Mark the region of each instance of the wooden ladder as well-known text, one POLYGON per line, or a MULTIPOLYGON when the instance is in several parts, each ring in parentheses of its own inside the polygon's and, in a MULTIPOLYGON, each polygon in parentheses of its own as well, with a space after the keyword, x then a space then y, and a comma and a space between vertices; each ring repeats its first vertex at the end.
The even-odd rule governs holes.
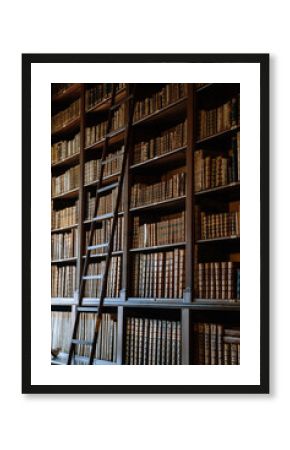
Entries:
POLYGON ((78 301, 69 352, 67 365, 71 365, 73 361, 77 345, 86 345, 91 346, 90 355, 88 361, 88 365, 92 365, 94 361, 94 357, 101 323, 105 297, 107 292, 107 284, 110 265, 112 257, 113 244, 118 217, 118 212, 121 199, 125 172, 126 164, 130 149, 130 140, 133 118, 135 102, 135 95, 136 85, 132 84, 132 93, 116 104, 116 84, 113 84, 111 100, 108 117, 107 128, 102 152, 99 179, 96 190, 96 196, 93 219, 91 223, 88 244, 80 282, 78 301), (115 132, 111 132, 113 113, 117 109, 128 101, 128 121, 126 121, 123 156, 121 170, 117 181, 108 185, 103 185, 103 178, 105 163, 108 153, 109 142, 111 135, 115 132), (98 308, 95 323, 94 336, 92 341, 77 339, 79 327, 81 310, 84 296, 86 280, 97 280, 101 280, 101 289, 98 308), (101 248, 107 248, 104 273, 96 275, 88 275, 88 269, 92 250, 96 250, 101 248), (96 245, 92 245, 94 231, 98 222, 112 217, 112 224, 110 237, 108 242, 96 245), (112 213, 103 215, 98 215, 99 203, 100 197, 104 194, 113 190, 117 189, 116 201, 112 213))

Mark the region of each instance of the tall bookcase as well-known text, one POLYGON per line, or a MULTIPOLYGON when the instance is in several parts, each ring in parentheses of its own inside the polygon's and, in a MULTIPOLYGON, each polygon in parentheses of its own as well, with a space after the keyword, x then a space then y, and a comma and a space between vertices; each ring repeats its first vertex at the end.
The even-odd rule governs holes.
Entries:
MULTIPOLYGON (((240 185, 239 180, 239 84, 200 83, 180 85, 150 84, 137 84, 136 101, 130 156, 126 167, 122 206, 119 213, 118 233, 113 254, 114 266, 109 288, 112 295, 104 301, 107 315, 109 339, 112 349, 111 361, 96 357, 95 364, 160 364, 158 357, 158 337, 162 336, 162 324, 169 323, 175 356, 161 363, 166 364, 209 364, 204 356, 202 361, 197 358, 201 346, 217 332, 216 349, 221 338, 217 331, 221 323, 227 332, 233 328, 233 342, 239 338, 239 263, 240 259, 239 216, 240 185), (146 320, 152 323, 152 336, 147 339, 156 346, 155 353, 148 358, 136 350, 137 340, 144 343, 146 320), (202 323, 212 327, 212 335, 208 334, 202 323), (129 349, 135 342, 135 349, 129 349)), ((79 282, 85 253, 87 232, 91 219, 89 201, 95 192, 105 128, 104 124, 109 110, 111 85, 68 84, 64 85, 52 85, 52 143, 53 149, 52 178, 59 178, 53 184, 61 188, 52 194, 52 213, 71 207, 78 211, 70 210, 70 221, 61 226, 52 225, 52 236, 56 241, 52 262, 52 271, 66 274, 65 285, 70 284, 72 289, 63 296, 61 287, 53 287, 52 310, 55 318, 59 312, 66 316, 66 329, 73 320, 76 309, 79 282), (77 144, 67 144, 62 141, 73 141, 77 136, 77 144), (63 257, 63 246, 68 257, 63 257), (60 120, 54 117, 60 112, 60 120)), ((111 153, 106 170, 105 184, 117 180, 128 110, 122 110, 116 109, 115 128, 111 133, 109 142, 111 153)), ((109 233, 110 205, 108 200, 103 209, 97 243, 109 233)), ((53 364, 65 363, 65 350, 68 346, 70 332, 63 338, 56 319, 53 326, 59 336, 64 352, 52 360, 53 364)), ((98 303, 96 296, 85 296, 83 310, 85 318, 97 311, 98 303)), ((131 93, 131 86, 119 84, 117 92, 117 103, 131 93)), ((101 250, 90 260, 100 268, 105 255, 101 250)), ((221 364, 218 358, 211 364, 221 364)), ((91 286, 91 294, 97 287, 91 286)))

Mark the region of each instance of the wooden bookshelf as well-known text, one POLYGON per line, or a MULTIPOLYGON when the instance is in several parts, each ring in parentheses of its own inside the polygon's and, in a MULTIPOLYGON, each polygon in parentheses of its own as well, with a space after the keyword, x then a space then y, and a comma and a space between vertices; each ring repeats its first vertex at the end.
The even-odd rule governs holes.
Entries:
MULTIPOLYGON (((193 364, 193 325, 201 322, 233 324, 237 325, 239 321, 240 302, 239 298, 225 299, 200 296, 196 286, 199 281, 195 266, 216 261, 233 261, 235 269, 239 265, 240 239, 237 235, 204 239, 198 235, 200 211, 222 212, 237 208, 240 196, 240 180, 229 180, 226 184, 208 187, 195 192, 195 152, 203 150, 208 158, 222 157, 230 159, 231 143, 240 131, 239 123, 201 138, 199 134, 201 108, 206 111, 218 108, 233 96, 239 94, 239 85, 233 84, 206 83, 197 88, 194 84, 186 84, 187 92, 185 96, 133 122, 133 132, 130 157, 126 167, 123 191, 123 207, 118 216, 123 218, 122 235, 122 249, 113 252, 112 257, 121 258, 119 295, 104 300, 105 311, 117 318, 114 334, 117 355, 116 362, 95 359, 95 364, 125 364, 127 323, 128 319, 136 317, 142 327, 147 316, 155 327, 158 321, 171 321, 174 327, 180 322, 181 364, 193 364), (165 258, 168 253, 180 250, 184 251, 183 277, 174 279, 183 284, 182 297, 154 296, 139 297, 133 294, 134 261, 136 257, 149 258, 157 254, 165 258), (185 212, 184 223, 184 238, 176 242, 134 246, 133 241, 134 221, 136 217, 149 223, 157 223, 164 217, 181 213, 185 212), (175 172, 185 172, 185 195, 142 204, 131 207, 131 190, 134 183, 157 183, 162 177, 175 172), (133 154, 136 143, 155 138, 186 120, 187 144, 176 146, 161 154, 156 154, 143 161, 133 162, 133 154)), ((94 192, 98 185, 98 179, 85 183, 85 162, 100 159, 104 138, 86 147, 86 129, 106 120, 110 104, 110 95, 88 109, 86 102, 87 91, 94 85, 79 84, 70 85, 52 96, 52 114, 64 110, 75 100, 80 99, 80 116, 52 133, 52 143, 72 139, 76 133, 80 133, 80 151, 51 165, 52 175, 56 176, 79 164, 79 187, 61 193, 52 197, 52 209, 60 210, 78 204, 78 218, 75 224, 60 226, 51 230, 52 235, 69 233, 76 229, 78 233, 76 256, 63 259, 55 259, 50 262, 56 267, 75 266, 76 273, 73 294, 67 297, 62 295, 51 297, 51 311, 70 312, 72 320, 77 309, 78 288, 85 255, 86 234, 93 219, 101 226, 113 217, 110 212, 104 212, 96 218, 87 218, 87 192, 94 192)), ((124 143, 124 126, 110 133, 109 146, 113 155, 124 143)), ((97 295, 90 297, 86 296, 79 310, 86 314, 96 313, 99 301, 97 295)), ((162 88, 165 84, 147 85, 137 85, 137 99, 141 100, 162 88)), ((131 94, 131 87, 128 83, 117 92, 117 103, 131 94)), ((91 255, 90 262, 100 264, 107 255, 98 250, 91 255)), ((104 177, 104 185, 117 181, 118 171, 104 177)), ((66 364, 66 354, 52 360, 52 365, 66 364)), ((85 359, 79 356, 79 364, 85 359)), ((124 113, 128 120, 128 110, 124 113)))

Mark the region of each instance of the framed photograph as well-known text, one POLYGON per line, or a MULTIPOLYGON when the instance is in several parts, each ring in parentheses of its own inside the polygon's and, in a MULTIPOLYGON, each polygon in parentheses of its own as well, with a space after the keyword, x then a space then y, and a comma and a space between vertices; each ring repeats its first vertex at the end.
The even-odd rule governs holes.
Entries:
POLYGON ((22 393, 269 393, 269 54, 22 54, 22 186, 23 190, 22 259, 23 284, 22 309, 22 393))

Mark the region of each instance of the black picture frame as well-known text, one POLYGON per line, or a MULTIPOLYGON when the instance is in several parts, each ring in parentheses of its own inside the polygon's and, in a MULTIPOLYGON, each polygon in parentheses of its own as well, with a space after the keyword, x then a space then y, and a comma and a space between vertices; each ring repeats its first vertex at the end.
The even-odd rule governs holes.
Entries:
POLYGON ((41 394, 128 394, 222 394, 229 393, 248 394, 269 393, 269 58, 269 54, 22 54, 22 61, 22 393, 41 394), (260 222, 260 261, 261 265, 260 282, 260 384, 254 385, 150 385, 31 385, 31 378, 31 67, 32 63, 123 63, 203 63, 207 64, 222 63, 252 63, 260 65, 260 222))

